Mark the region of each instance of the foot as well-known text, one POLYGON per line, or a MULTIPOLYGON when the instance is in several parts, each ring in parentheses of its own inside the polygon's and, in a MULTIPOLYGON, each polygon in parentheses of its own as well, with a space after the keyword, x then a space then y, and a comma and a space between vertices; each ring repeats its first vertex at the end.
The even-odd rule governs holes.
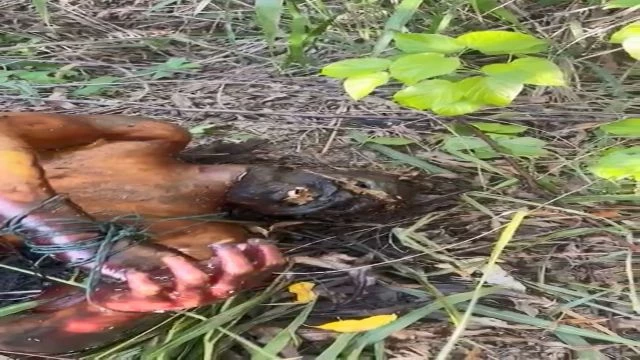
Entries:
POLYGON ((109 266, 124 269, 120 273, 124 281, 117 283, 111 283, 104 281, 97 285, 90 299, 94 304, 114 311, 135 312, 157 312, 181 310, 205 305, 225 299, 239 292, 259 285, 272 276, 274 272, 281 270, 286 263, 278 248, 262 240, 250 240, 246 243, 230 243, 211 245, 214 255, 209 261, 199 263, 182 254, 164 251, 152 253, 147 246, 137 246, 128 249, 109 260, 109 266), (161 266, 135 266, 136 261, 141 264, 157 263, 161 266))

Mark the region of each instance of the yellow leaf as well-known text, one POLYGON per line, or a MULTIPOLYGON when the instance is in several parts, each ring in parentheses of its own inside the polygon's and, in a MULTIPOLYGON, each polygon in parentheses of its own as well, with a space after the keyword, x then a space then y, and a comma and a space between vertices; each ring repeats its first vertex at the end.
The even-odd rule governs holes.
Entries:
POLYGON ((294 284, 293 284, 288 287, 288 291, 296 295, 296 303, 306 304, 314 300, 318 296, 312 290, 315 286, 315 284, 308 282, 299 282, 294 284))
POLYGON ((328 323, 315 327, 321 329, 344 333, 362 332, 378 328, 388 324, 396 320, 398 315, 392 314, 390 315, 379 315, 357 320, 342 320, 328 323))

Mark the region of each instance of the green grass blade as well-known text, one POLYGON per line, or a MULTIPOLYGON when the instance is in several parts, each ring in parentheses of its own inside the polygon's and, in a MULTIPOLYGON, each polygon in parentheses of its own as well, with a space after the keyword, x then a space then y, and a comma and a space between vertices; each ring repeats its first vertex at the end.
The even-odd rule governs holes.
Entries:
POLYGON ((358 334, 359 333, 343 333, 338 336, 331 345, 320 354, 315 360, 336 360, 341 353, 358 334))
MULTIPOLYGON (((297 329, 305 322, 315 305, 315 300, 306 305, 303 310, 286 328, 281 331, 268 343, 262 349, 265 353, 271 356, 275 356, 286 347, 286 346, 293 338, 297 329)), ((269 358, 257 353, 252 358, 252 360, 265 360, 269 358)))
POLYGON ((453 174, 448 170, 437 166, 407 154, 395 150, 384 145, 368 142, 368 138, 365 134, 355 131, 349 134, 351 138, 359 143, 392 159, 421 169, 431 174, 453 174))
MULTIPOLYGON (((452 306, 458 303, 465 302, 473 298, 475 292, 466 292, 443 297, 441 301, 436 301, 418 309, 412 311, 400 317, 391 323, 376 329, 366 332, 354 345, 349 355, 349 358, 358 359, 362 351, 365 347, 376 343, 383 340, 392 334, 409 326, 432 313, 445 307, 447 304, 452 306)), ((496 292, 500 288, 483 288, 478 291, 479 296, 485 296, 496 292)))
POLYGON ((290 26, 290 33, 288 39, 288 57, 287 61, 289 62, 301 64, 305 63, 304 49, 304 45, 308 35, 307 30, 308 20, 306 16, 302 14, 296 4, 292 1, 287 1, 287 8, 292 18, 290 26))
POLYGON ((279 357, 270 355, 261 348, 248 340, 234 333, 223 328, 219 328, 216 330, 223 333, 233 339, 238 343, 242 345, 249 352, 255 354, 260 354, 263 358, 271 360, 282 360, 279 357))
POLYGON ((22 312, 36 307, 43 303, 40 301, 29 301, 27 302, 19 303, 7 306, 0 308, 0 317, 2 317, 22 312))
POLYGON ((48 8, 47 5, 47 1, 49 0, 32 0, 32 3, 37 12, 42 20, 44 21, 47 26, 50 25, 48 8))
POLYGON ((279 25, 283 10, 283 0, 255 0, 255 7, 256 21, 262 29, 265 39, 270 46, 273 46, 276 37, 279 29, 279 25))
POLYGON ((386 360, 385 349, 385 343, 384 341, 380 341, 374 344, 374 354, 375 360, 386 360))
POLYGON ((496 0, 470 0, 471 5, 479 16, 486 14, 490 14, 503 21, 505 21, 513 25, 517 26, 521 25, 517 17, 517 16, 503 6, 496 0))
POLYGON ((204 10, 211 2, 211 0, 203 0, 201 1, 200 1, 194 10, 194 12, 193 16, 196 16, 204 10))
MULTIPOLYGON (((556 335, 559 339, 565 343, 574 347, 587 347, 592 346, 586 340, 579 336, 563 333, 557 333, 556 335)), ((594 349, 580 349, 576 350, 579 360, 603 360, 607 358, 600 352, 594 349)))
POLYGON ((494 267, 507 244, 513 239, 515 233, 522 223, 525 217, 528 213, 524 210, 517 211, 512 219, 501 234, 495 245, 488 262, 483 272, 482 276, 475 289, 470 303, 457 327, 437 356, 435 360, 447 360, 450 354, 458 340, 462 335, 466 327, 472 316, 474 307, 477 303, 480 297, 480 292, 490 273, 488 270, 494 267))
POLYGON ((602 202, 606 202, 613 201, 617 202, 622 201, 628 201, 638 203, 640 204, 640 194, 609 194, 605 195, 590 195, 570 196, 563 198, 563 202, 568 203, 579 203, 602 202))
POLYGON ((225 311, 202 322, 185 331, 177 336, 170 342, 153 347, 147 350, 148 352, 146 355, 152 358, 164 352, 205 334, 211 330, 217 328, 242 316, 255 307, 267 299, 276 286, 273 286, 257 296, 225 311))
POLYGON ((178 0, 166 0, 158 2, 156 5, 155 5, 150 8, 147 12, 149 14, 158 11, 164 10, 165 8, 178 2, 178 0))
POLYGON ((528 325, 535 326, 556 333, 562 333, 579 336, 585 338, 604 341, 611 343, 621 344, 631 346, 640 346, 640 341, 632 340, 618 336, 610 335, 562 324, 558 324, 552 321, 541 319, 510 311, 497 309, 482 305, 476 305, 474 309, 474 314, 490 317, 497 319, 528 325))
POLYGON ((397 161, 419 168, 431 174, 451 174, 450 171, 415 157, 395 150, 391 148, 384 145, 377 144, 371 143, 366 143, 365 146, 382 154, 397 161))
POLYGON ((373 55, 376 56, 380 55, 387 47, 393 38, 394 33, 402 30, 405 25, 409 22, 423 2, 422 0, 402 0, 396 7, 394 12, 385 24, 383 35, 378 40, 373 49, 373 55))

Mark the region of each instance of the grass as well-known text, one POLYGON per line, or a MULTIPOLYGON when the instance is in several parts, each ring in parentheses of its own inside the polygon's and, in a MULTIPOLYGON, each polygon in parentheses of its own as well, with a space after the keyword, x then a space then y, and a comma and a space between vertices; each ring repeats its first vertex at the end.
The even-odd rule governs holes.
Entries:
MULTIPOLYGON (((0 103, 3 110, 32 110, 92 113, 125 113, 167 118, 196 131, 196 143, 240 143, 248 139, 266 139, 250 160, 299 166, 323 164, 340 168, 366 168, 414 178, 430 195, 454 195, 406 211, 353 224, 309 224, 272 230, 282 248, 297 264, 268 289, 239 295, 222 303, 176 315, 122 342, 84 354, 86 359, 265 359, 385 359, 448 358, 574 358, 589 359, 638 357, 639 352, 636 235, 639 229, 637 185, 630 181, 614 183, 595 178, 586 165, 606 148, 638 144, 638 138, 601 137, 595 129, 601 124, 625 116, 640 116, 637 94, 637 65, 604 40, 613 30, 638 18, 637 11, 602 11, 597 1, 500 2, 451 0, 445 1, 402 1, 411 16, 401 16, 385 1, 300 1, 294 16, 285 6, 272 47, 257 27, 251 1, 120 1, 105 4, 89 2, 76 4, 37 1, 32 8, 19 1, 2 4, 0 42, 4 72, 0 72, 0 103), (464 118, 469 121, 488 121, 526 126, 525 135, 544 140, 548 155, 536 158, 514 158, 520 170, 500 156, 490 159, 446 151, 441 144, 459 130, 451 120, 398 107, 386 101, 394 89, 380 89, 376 96, 355 103, 345 97, 338 83, 315 75, 322 64, 386 49, 387 30, 403 27, 415 32, 437 29, 452 36, 473 29, 509 28, 515 15, 518 29, 552 40, 553 59, 562 66, 572 86, 561 89, 547 88, 525 92, 508 109, 488 110, 464 118), (395 322, 363 333, 338 334, 311 327, 325 322, 392 313, 399 315, 395 322), (285 286, 293 281, 314 281, 319 298, 310 305, 295 305, 285 286), (407 138, 415 141, 404 145, 362 144, 354 134, 375 138, 407 138), (518 208, 527 212, 514 233, 504 238, 518 208), (526 187, 528 179, 552 191, 548 193, 526 187)), ((247 160, 228 156, 220 161, 247 160)))

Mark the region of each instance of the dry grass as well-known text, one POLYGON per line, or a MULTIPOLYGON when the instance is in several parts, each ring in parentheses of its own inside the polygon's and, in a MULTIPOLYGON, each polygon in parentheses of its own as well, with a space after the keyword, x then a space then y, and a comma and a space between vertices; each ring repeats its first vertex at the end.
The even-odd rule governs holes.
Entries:
MULTIPOLYGON (((210 2, 204 10, 194 15, 198 1, 177 1, 158 8, 159 1, 131 0, 95 1, 49 1, 49 27, 25 1, 6 1, 0 5, 1 34, 34 37, 37 41, 3 39, 0 49, 4 63, 28 60, 80 68, 94 76, 109 75, 119 78, 113 93, 87 97, 71 97, 75 83, 33 86, 42 97, 0 89, 0 109, 135 114, 166 118, 191 128, 211 124, 208 135, 198 135, 196 143, 209 143, 217 139, 235 143, 252 137, 266 140, 250 157, 254 161, 347 168, 366 168, 413 176, 427 186, 431 195, 444 195, 462 190, 466 193, 383 219, 369 219, 367 223, 306 226, 275 231, 285 251, 299 260, 287 279, 315 281, 321 296, 305 324, 394 312, 401 315, 432 303, 434 297, 471 291, 478 277, 473 260, 486 261, 500 233, 518 208, 527 208, 529 213, 501 255, 499 263, 527 293, 514 290, 480 299, 482 305, 548 321, 544 326, 484 312, 471 321, 454 351, 456 359, 548 359, 599 358, 631 359, 640 357, 640 348, 557 332, 560 325, 631 339, 640 339, 636 294, 630 286, 638 281, 635 235, 639 229, 639 199, 632 196, 633 183, 617 187, 596 180, 584 168, 584 160, 613 143, 593 137, 589 131, 599 124, 621 116, 640 116, 636 85, 637 71, 603 41, 613 28, 637 19, 636 12, 608 13, 583 2, 558 2, 546 6, 523 1, 509 2, 508 8, 521 16, 525 28, 554 41, 554 58, 570 76, 571 88, 530 91, 509 108, 475 114, 467 119, 516 123, 530 127, 528 135, 546 140, 554 155, 541 160, 520 162, 530 179, 551 183, 555 193, 543 196, 516 180, 522 175, 501 158, 489 162, 495 171, 458 159, 438 149, 439 140, 451 120, 400 108, 386 100, 389 89, 357 103, 348 100, 337 83, 313 74, 319 65, 366 52, 391 10, 377 3, 368 6, 336 1, 326 4, 331 11, 341 14, 336 25, 312 50, 312 66, 281 69, 282 55, 272 57, 253 21, 251 3, 239 1, 210 2), (428 176, 367 147, 357 146, 349 135, 354 130, 380 135, 409 137, 422 145, 398 149, 453 171, 455 177, 428 176), (183 71, 155 81, 138 73, 173 57, 184 57, 202 67, 197 71, 183 71), (631 201, 608 201, 603 195, 626 190, 631 201)), ((222 359, 246 358, 252 347, 235 338, 236 334, 261 347, 297 317, 299 308, 287 305, 256 305, 224 326, 224 333, 210 328, 199 337, 158 358, 203 358, 211 352, 222 359)), ((455 304, 394 333, 357 358, 376 358, 375 351, 397 360, 434 358, 455 327, 447 321, 465 311, 464 301, 456 310, 455 304)), ((336 335, 304 326, 298 332, 300 346, 286 346, 282 358, 314 358, 331 344, 336 335)), ((460 7, 451 34, 467 29, 494 28, 504 25, 460 7)), ((139 345, 133 342, 109 353, 114 359, 139 358, 139 345)), ((197 312, 211 320, 246 299, 240 297, 232 302, 197 312)), ((290 301, 285 292, 279 289, 271 297, 247 299, 276 302, 290 301)), ((432 16, 427 9, 416 16, 414 30, 419 30, 432 16)), ((444 1, 434 11, 458 8, 454 1, 444 1)), ((184 324, 204 323, 201 318, 182 317, 184 324)), ((185 330, 177 324, 171 336, 177 337, 185 330)))

